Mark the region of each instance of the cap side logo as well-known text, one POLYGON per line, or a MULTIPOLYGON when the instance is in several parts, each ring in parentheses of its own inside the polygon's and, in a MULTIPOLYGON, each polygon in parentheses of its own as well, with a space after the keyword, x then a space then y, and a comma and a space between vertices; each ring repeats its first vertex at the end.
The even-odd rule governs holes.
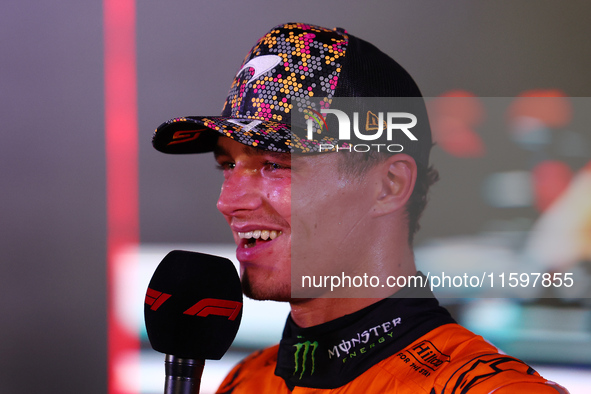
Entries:
POLYGON ((254 68, 254 75, 248 80, 247 84, 257 79, 262 75, 276 67, 283 59, 279 56, 275 55, 263 55, 251 59, 240 69, 236 75, 237 76, 245 69, 250 68, 254 68))

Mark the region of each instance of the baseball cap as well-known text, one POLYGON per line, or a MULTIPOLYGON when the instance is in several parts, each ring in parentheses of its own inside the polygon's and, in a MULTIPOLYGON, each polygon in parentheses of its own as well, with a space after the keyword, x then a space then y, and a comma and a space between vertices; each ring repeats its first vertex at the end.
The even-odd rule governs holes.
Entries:
POLYGON ((223 135, 243 144, 268 151, 298 153, 317 153, 322 142, 338 146, 338 135, 330 132, 331 127, 310 139, 306 137, 301 108, 314 107, 321 98, 324 106, 330 106, 331 100, 339 98, 413 98, 413 108, 419 115, 420 138, 405 145, 404 152, 414 157, 416 161, 427 165, 432 142, 426 111, 420 90, 408 72, 394 60, 370 43, 352 35, 342 28, 328 29, 323 27, 300 23, 288 23, 274 27, 258 41, 245 58, 235 76, 220 116, 188 116, 171 119, 159 126, 153 135, 153 146, 161 152, 175 154, 208 152, 214 149, 218 136, 223 135))

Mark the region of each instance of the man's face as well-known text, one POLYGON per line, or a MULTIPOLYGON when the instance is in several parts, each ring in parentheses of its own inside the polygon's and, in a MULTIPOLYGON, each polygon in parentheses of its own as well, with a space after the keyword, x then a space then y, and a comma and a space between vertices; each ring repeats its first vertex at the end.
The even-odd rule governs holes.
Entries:
POLYGON ((236 255, 240 263, 243 289, 247 296, 257 299, 268 299, 287 300, 290 296, 291 209, 291 160, 289 154, 278 154, 249 147, 225 137, 220 137, 215 154, 216 160, 224 175, 224 180, 217 207, 224 216, 230 226, 237 246, 236 255))
POLYGON ((360 180, 345 176, 338 169, 339 160, 336 154, 301 156, 258 150, 221 136, 215 153, 216 159, 224 174, 224 181, 217 206, 231 227, 237 247, 236 255, 241 265, 241 275, 244 293, 251 298, 287 301, 291 300, 291 280, 292 258, 297 267, 296 272, 311 275, 346 269, 345 259, 355 261, 353 249, 364 244, 363 234, 369 208, 364 197, 367 189, 360 180))

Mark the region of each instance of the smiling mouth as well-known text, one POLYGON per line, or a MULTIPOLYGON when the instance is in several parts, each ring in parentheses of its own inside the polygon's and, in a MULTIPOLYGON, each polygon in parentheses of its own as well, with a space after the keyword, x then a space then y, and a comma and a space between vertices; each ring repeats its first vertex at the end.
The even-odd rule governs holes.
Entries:
POLYGON ((283 233, 281 231, 271 230, 253 230, 255 231, 242 232, 238 232, 238 235, 241 240, 244 240, 242 244, 244 248, 249 248, 255 246, 257 243, 268 242, 273 240, 283 233))

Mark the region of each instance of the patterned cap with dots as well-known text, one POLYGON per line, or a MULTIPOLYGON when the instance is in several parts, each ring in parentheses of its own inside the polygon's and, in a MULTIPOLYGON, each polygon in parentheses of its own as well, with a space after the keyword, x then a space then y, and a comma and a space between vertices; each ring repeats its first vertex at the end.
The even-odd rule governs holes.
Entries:
MULTIPOLYGON (((328 134, 309 142, 301 133, 292 133, 292 112, 307 107, 320 98, 329 101, 333 97, 421 97, 421 93, 409 74, 397 63, 370 43, 350 35, 341 28, 331 29, 300 23, 289 23, 275 27, 260 39, 245 58, 233 80, 221 116, 191 116, 171 119, 158 127, 153 138, 153 145, 157 150, 167 153, 198 153, 212 151, 220 134, 246 145, 269 151, 298 153, 316 153, 320 143, 338 144, 335 136, 328 134)), ((413 147, 409 153, 426 164, 431 146, 430 129, 427 138, 422 138, 419 146, 413 147)))

